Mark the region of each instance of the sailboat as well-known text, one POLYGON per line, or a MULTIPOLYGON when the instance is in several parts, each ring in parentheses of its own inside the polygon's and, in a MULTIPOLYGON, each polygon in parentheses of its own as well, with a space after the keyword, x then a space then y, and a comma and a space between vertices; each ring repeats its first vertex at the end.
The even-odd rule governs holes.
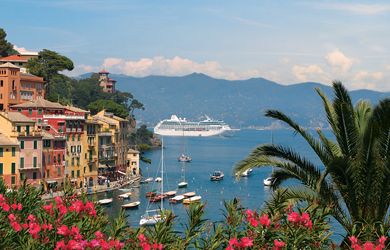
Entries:
MULTIPOLYGON (((141 225, 139 226, 148 225, 153 225, 162 220, 161 215, 162 214, 159 214, 157 209, 155 210, 146 210, 146 211, 145 215, 142 216, 139 224, 141 225), (156 212, 156 214, 151 215, 148 213, 154 213, 152 212, 156 212)), ((162 168, 161 169, 161 178, 162 176, 163 177, 163 168, 164 164, 163 151, 163 137, 162 139, 162 149, 161 164, 162 168)), ((161 182, 161 189, 160 194, 163 195, 163 178, 162 178, 161 182)), ((162 212, 163 208, 163 200, 161 197, 161 205, 160 209, 162 212)))
MULTIPOLYGON (((274 172, 274 168, 272 165, 272 173, 268 178, 263 180, 264 185, 267 186, 271 186, 272 184, 275 180, 274 176, 273 178, 272 176, 274 172)), ((273 128, 271 128, 271 145, 273 145, 273 128)))
POLYGON ((178 184, 178 187, 181 188, 187 187, 188 184, 185 180, 185 165, 183 161, 182 167, 183 177, 183 181, 178 184))
POLYGON ((183 135, 182 150, 182 155, 179 157, 178 158, 179 161, 184 162, 188 162, 192 161, 192 158, 188 157, 190 156, 185 156, 184 153, 184 125, 183 127, 183 135))

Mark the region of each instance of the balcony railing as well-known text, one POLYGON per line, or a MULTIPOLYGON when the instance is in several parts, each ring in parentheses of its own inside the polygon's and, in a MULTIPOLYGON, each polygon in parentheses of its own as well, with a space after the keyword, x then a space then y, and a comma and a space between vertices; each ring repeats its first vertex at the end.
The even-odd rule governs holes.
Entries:
POLYGON ((113 157, 107 157, 99 158, 99 161, 111 161, 115 160, 115 157, 111 156, 113 157))
POLYGON ((84 120, 85 118, 84 116, 80 115, 69 115, 59 114, 55 115, 57 114, 52 114, 50 115, 43 115, 43 118, 46 119, 64 119, 79 120, 79 119, 84 120))
POLYGON ((87 159, 89 163, 92 163, 97 161, 97 158, 93 157, 94 158, 89 158, 87 159))
POLYGON ((110 132, 101 132, 97 134, 100 136, 112 136, 112 133, 110 132))
POLYGON ((26 170, 37 169, 37 170, 41 168, 41 164, 23 164, 23 165, 22 167, 19 163, 18 169, 21 170, 26 170))
POLYGON ((77 128, 77 132, 80 133, 82 132, 82 129, 81 128, 77 128))
POLYGON ((38 131, 29 131, 29 133, 27 133, 27 131, 20 132, 14 131, 13 132, 13 136, 27 136, 25 137, 30 136, 42 136, 42 131, 40 130, 38 131))

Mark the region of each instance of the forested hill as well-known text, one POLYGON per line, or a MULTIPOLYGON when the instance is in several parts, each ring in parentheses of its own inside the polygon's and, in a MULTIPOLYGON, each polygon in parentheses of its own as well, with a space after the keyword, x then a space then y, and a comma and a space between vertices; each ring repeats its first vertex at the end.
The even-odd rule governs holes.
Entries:
MULTIPOLYGON (((135 112, 138 122, 144 123, 153 128, 160 120, 170 118, 174 113, 179 117, 186 118, 193 121, 204 119, 204 115, 223 120, 235 128, 258 127, 269 127, 274 120, 263 117, 263 111, 272 107, 288 114, 296 120, 303 126, 312 128, 328 126, 320 98, 313 86, 319 87, 329 97, 333 96, 331 87, 311 82, 286 86, 261 78, 250 79, 241 81, 231 81, 212 78, 203 74, 193 74, 181 77, 152 76, 140 78, 122 75, 111 74, 110 77, 117 80, 116 88, 121 91, 131 92, 145 107, 144 111, 139 110, 135 112)), ((350 91, 354 103, 360 99, 369 99, 374 104, 381 98, 388 96, 387 93, 366 90, 350 91)))

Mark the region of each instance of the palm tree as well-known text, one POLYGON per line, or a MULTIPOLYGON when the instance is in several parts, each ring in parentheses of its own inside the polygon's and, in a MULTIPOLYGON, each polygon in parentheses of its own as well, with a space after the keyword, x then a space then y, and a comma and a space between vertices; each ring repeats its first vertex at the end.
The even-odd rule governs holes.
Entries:
POLYGON ((307 142, 315 152, 323 164, 323 171, 309 160, 291 148, 285 146, 264 144, 256 147, 249 156, 235 165, 234 170, 239 178, 246 169, 255 167, 272 166, 278 167, 273 174, 275 180, 271 187, 277 189, 286 181, 290 179, 298 180, 299 184, 288 186, 285 195, 290 202, 316 202, 324 206, 333 206, 333 217, 344 227, 347 232, 345 239, 353 235, 358 236, 363 240, 374 240, 383 235, 388 235, 390 227, 389 209, 390 199, 390 98, 382 99, 375 107, 367 101, 360 100, 354 107, 349 94, 340 81, 333 81, 333 88, 335 97, 332 103, 319 88, 315 89, 322 99, 328 122, 335 137, 335 142, 325 137, 321 130, 317 128, 318 140, 288 116, 277 110, 265 110, 265 116, 279 120, 290 126, 296 134, 300 134, 307 142))

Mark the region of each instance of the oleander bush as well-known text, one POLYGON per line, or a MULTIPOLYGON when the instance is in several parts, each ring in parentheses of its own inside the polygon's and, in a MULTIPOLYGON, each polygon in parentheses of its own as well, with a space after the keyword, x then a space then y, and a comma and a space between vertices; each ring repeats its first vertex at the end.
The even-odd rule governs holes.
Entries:
MULTIPOLYGON (((284 191, 280 189, 273 197, 273 203, 267 203, 264 210, 247 210, 242 207, 239 200, 224 201, 224 209, 221 211, 225 219, 216 222, 206 219, 207 205, 203 203, 191 205, 187 211, 187 222, 183 222, 170 211, 162 210, 162 217, 166 219, 151 227, 144 227, 136 229, 131 227, 123 211, 115 218, 110 220, 102 207, 98 203, 91 201, 86 194, 77 194, 67 185, 64 190, 65 195, 45 203, 40 201, 43 190, 38 190, 25 183, 19 187, 8 190, 0 177, 0 242, 0 249, 130 249, 202 249, 206 250, 219 249, 334 249, 339 249, 330 239, 332 232, 329 225, 329 219, 331 207, 323 209, 316 203, 294 207, 283 199, 284 191)), ((379 237, 376 242, 361 242, 354 236, 350 238, 351 244, 350 249, 380 249, 385 248, 385 236, 379 237)))

